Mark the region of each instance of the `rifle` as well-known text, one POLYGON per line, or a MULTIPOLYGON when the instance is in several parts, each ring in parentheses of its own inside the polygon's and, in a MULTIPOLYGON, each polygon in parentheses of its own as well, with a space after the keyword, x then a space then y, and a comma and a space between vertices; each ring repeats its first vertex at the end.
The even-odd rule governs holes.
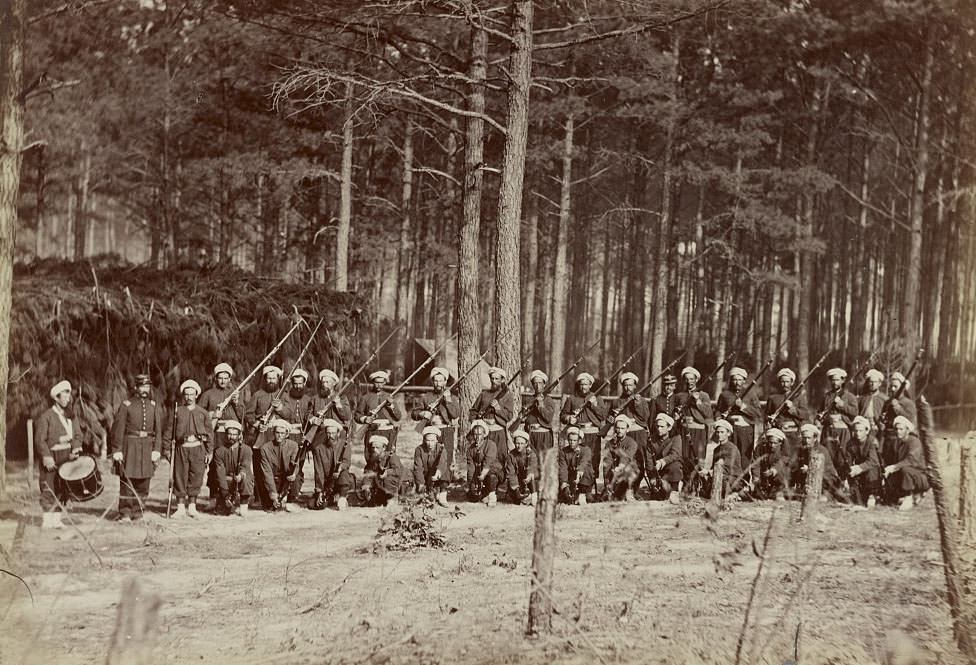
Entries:
POLYGON ((870 366, 874 357, 878 353, 875 349, 869 356, 865 362, 861 364, 853 376, 844 379, 841 384, 836 390, 831 390, 832 394, 825 407, 819 412, 815 418, 815 422, 819 428, 834 409, 834 399, 841 394, 847 383, 851 383, 855 385, 859 376, 865 372, 870 366))
POLYGON ((823 364, 830 352, 830 350, 823 355, 805 377, 792 388, 788 394, 784 395, 784 400, 777 408, 767 419, 767 425, 772 426, 776 421, 788 402, 798 395, 806 383, 817 369, 823 364))
POLYGON ((238 385, 225 399, 220 402, 214 411, 215 415, 211 420, 216 422, 235 394, 239 395, 241 390, 256 374, 262 367, 281 347, 291 335, 301 324, 303 320, 299 319, 278 343, 274 347, 254 368, 238 385))
MULTIPOLYGON (((583 353, 563 372, 554 380, 545 386, 541 394, 544 397, 549 395, 560 383, 565 377, 575 370, 584 359, 587 353, 600 343, 598 340, 585 349, 583 353)), ((527 416, 531 407, 531 401, 528 406, 523 406, 516 418, 509 424, 508 428, 511 432, 520 425, 527 416)), ((577 414, 581 412, 582 407, 577 414)))
POLYGON ((637 354, 647 346, 647 342, 638 348, 619 365, 612 374, 608 376, 600 386, 593 390, 592 389, 593 394, 599 394, 600 391, 607 387, 611 386, 612 382, 624 369, 637 354))
MULTIPOLYGON (((315 416, 319 421, 323 418, 330 405, 337 399, 353 384, 355 380, 368 366, 377 356, 379 352, 399 330, 400 326, 399 323, 391 332, 376 348, 365 361, 348 380, 344 382, 341 388, 337 390, 332 402, 327 403, 315 416)), ((310 448, 310 443, 314 441, 319 425, 313 425, 305 427, 302 437, 303 439, 303 444, 308 443, 310 448)))
POLYGON ((891 411, 893 404, 901 398, 907 388, 908 384, 910 378, 924 354, 924 349, 919 349, 917 352, 912 364, 906 373, 904 380, 895 393, 889 396, 882 409, 882 413, 886 414, 885 419, 887 421, 887 414, 891 411))
POLYGON ((308 340, 293 365, 287 376, 283 378, 281 385, 275 394, 265 413, 255 422, 259 429, 253 448, 260 448, 265 443, 264 439, 266 436, 267 426, 270 421, 273 410, 273 403, 281 398, 280 397, 294 373, 298 368, 304 356, 308 350, 314 338, 324 319, 322 318, 313 330, 308 340), (261 431, 261 425, 265 427, 261 431))
POLYGON ((600 429, 599 434, 601 438, 605 436, 612 425, 614 419, 632 402, 664 375, 687 355, 687 350, 674 359, 655 376, 629 396, 616 408, 612 409, 608 412, 607 419, 600 429))
MULTIPOLYGON (((695 385, 704 386, 714 379, 722 369, 731 363, 736 358, 736 352, 733 351, 707 376, 695 385)), ((690 401, 691 394, 689 393, 688 398, 681 404, 681 408, 676 419, 676 423, 680 424, 685 419, 690 401)))
MULTIPOLYGON (((432 420, 434 415, 445 399, 445 396, 442 392, 433 403, 423 408, 431 413, 431 416, 425 419, 417 425, 416 430, 419 434, 432 420)), ((452 391, 459 385, 461 381, 469 375, 481 362, 490 351, 486 351, 479 357, 478 361, 473 364, 455 380, 447 390, 452 391)))
MULTIPOLYGON (((767 362, 745 388, 740 396, 738 396, 738 399, 744 399, 751 391, 763 376, 771 367, 773 363, 773 358, 770 358, 767 362)), ((722 419, 727 419, 735 406, 734 403, 728 409, 720 414, 722 419)))
MULTIPOLYGON (((522 373, 528 361, 525 362, 509 379, 498 392, 495 398, 496 399, 504 393, 515 381, 522 373)), ((483 409, 474 420, 483 419, 487 415, 487 411, 483 409)))
MULTIPOLYGON (((172 502, 174 492, 175 470, 174 472, 175 463, 176 437, 177 415, 179 404, 179 395, 177 395, 174 404, 173 420, 171 436, 171 440, 169 480, 168 496, 167 501, 166 517, 169 518, 171 514, 172 502)), ((179 385, 179 377, 177 377, 177 385, 179 385)))

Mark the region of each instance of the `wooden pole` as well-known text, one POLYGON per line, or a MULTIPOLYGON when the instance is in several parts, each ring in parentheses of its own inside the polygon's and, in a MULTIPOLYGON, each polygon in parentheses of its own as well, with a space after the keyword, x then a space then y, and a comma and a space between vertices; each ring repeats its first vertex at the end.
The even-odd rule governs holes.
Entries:
POLYGON ((542 450, 540 465, 541 469, 540 490, 535 512, 535 525, 533 547, 531 590, 529 601, 527 635, 532 636, 552 633, 552 588, 555 540, 554 536, 556 503, 558 498, 557 446, 542 450))
POLYGON ((723 504, 724 491, 723 493, 724 473, 724 460, 719 460, 714 464, 713 471, 713 481, 711 491, 711 502, 717 507, 721 507, 723 504))
POLYGON ((132 578, 125 584, 121 598, 115 628, 106 661, 106 665, 148 665, 153 662, 152 641, 156 631, 161 600, 155 593, 143 593, 136 578, 132 578))
POLYGON ((810 455, 805 483, 804 498, 801 511, 801 521, 805 521, 809 526, 813 527, 817 514, 822 487, 824 464, 824 456, 819 452, 815 450, 810 455))
POLYGON ((976 543, 976 432, 969 432, 961 444, 960 461, 961 466, 959 500, 959 536, 962 543, 976 543))
POLYGON ((33 487, 35 478, 34 475, 35 471, 34 460, 34 437, 33 420, 28 418, 27 425, 27 457, 28 461, 27 468, 27 480, 29 489, 33 487))

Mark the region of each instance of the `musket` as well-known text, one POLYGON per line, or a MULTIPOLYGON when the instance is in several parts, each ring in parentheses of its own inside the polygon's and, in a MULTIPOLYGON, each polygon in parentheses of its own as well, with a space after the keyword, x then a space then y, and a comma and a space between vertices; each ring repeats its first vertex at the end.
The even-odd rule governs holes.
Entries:
MULTIPOLYGON (((508 380, 498 391, 494 400, 506 392, 515 381, 519 378, 528 362, 527 360, 508 380)), ((483 419, 487 414, 487 410, 482 410, 475 419, 483 419)))
POLYGON ((281 347, 291 335, 301 324, 303 320, 299 319, 278 343, 274 347, 254 368, 234 389, 226 398, 219 403, 214 411, 215 415, 212 420, 219 420, 220 416, 235 395, 239 395, 241 390, 257 373, 262 367, 281 347))
POLYGON ((613 420, 618 415, 632 402, 646 390, 652 387, 653 384, 667 373, 688 354, 686 350, 674 359, 655 376, 629 396, 616 408, 611 409, 608 413, 607 419, 601 427, 599 432, 600 438, 604 437, 612 425, 613 420))
POLYGON ((601 390, 612 385, 612 381, 619 375, 637 354, 647 346, 647 342, 638 348, 619 365, 612 374, 609 375, 596 389, 592 390, 593 394, 599 394, 601 390))
MULTIPOLYGON (((399 330, 400 326, 399 323, 391 332, 376 348, 365 361, 348 380, 345 381, 341 388, 337 390, 332 400, 325 405, 315 416, 319 421, 323 418, 330 405, 340 398, 343 393, 351 386, 358 377, 377 356, 379 352, 399 330)), ((303 432, 303 443, 310 443, 316 436, 319 425, 312 424, 306 426, 303 432)))
POLYGON ((368 422, 375 418, 382 409, 407 385, 410 380, 429 364, 434 361, 437 356, 447 345, 454 337, 454 334, 439 347, 421 364, 408 376, 388 395, 379 402, 369 413, 366 418, 368 422))
MULTIPOLYGON (((562 380, 577 368, 584 359, 587 353, 599 344, 599 339, 584 350, 584 352, 564 371, 555 379, 545 386, 541 394, 543 396, 547 396, 560 384, 562 380)), ((511 430, 519 426, 528 414, 531 407, 531 401, 528 406, 523 406, 518 415, 507 427, 511 430)))
POLYGON ((851 383, 855 385, 859 376, 865 372, 870 366, 874 357, 878 353, 875 349, 866 360, 851 377, 844 379, 839 387, 831 391, 831 395, 825 407, 819 412, 815 418, 815 422, 819 428, 830 414, 834 407, 834 399, 841 394, 847 383, 851 383))
POLYGON ((889 411, 894 403, 901 398, 907 388, 908 384, 910 378, 924 354, 924 349, 919 349, 917 352, 912 364, 906 373, 904 380, 899 387, 887 400, 882 408, 882 413, 889 411))
POLYGON ((823 364, 830 352, 825 353, 809 371, 805 377, 792 388, 788 394, 784 395, 784 400, 774 412, 768 416, 767 421, 768 425, 772 426, 776 421, 788 402, 798 395, 806 383, 817 369, 823 364))
MULTIPOLYGON (((434 402, 424 408, 424 410, 429 411, 431 415, 418 424, 416 430, 418 432, 422 432, 423 428, 429 425, 432 420, 434 415, 444 401, 445 397, 443 391, 434 402)), ((453 391, 460 383, 464 379, 482 362, 490 350, 486 350, 474 364, 473 364, 454 381, 446 390, 453 391)))
MULTIPOLYGON (((696 382, 696 386, 704 386, 713 380, 723 368, 733 361, 737 354, 733 351, 708 375, 702 381, 696 382)), ((683 421, 687 413, 688 408, 691 401, 689 392, 688 398, 681 405, 680 411, 677 415, 676 422, 679 423, 683 421)))
MULTIPOLYGON (((738 396, 738 399, 743 399, 748 395, 758 382, 771 367, 775 359, 770 358, 767 362, 743 390, 741 395, 738 396)), ((722 419, 727 419, 735 405, 734 404, 728 409, 720 414, 722 419)))
MULTIPOLYGON (((171 512, 172 502, 174 491, 175 471, 174 473, 175 462, 176 440, 177 416, 179 405, 179 394, 177 394, 174 404, 173 420, 171 438, 169 481, 166 515, 169 519, 171 512)), ((179 377, 177 377, 177 385, 179 385, 179 377)))
MULTIPOLYGON (((273 409, 273 404, 280 399, 281 395, 291 379, 294 373, 298 368, 304 356, 310 347, 313 340, 324 319, 325 318, 321 318, 316 326, 313 330, 308 340, 293 364, 287 376, 283 378, 281 385, 273 397, 271 403, 266 411, 256 422, 258 426, 262 425, 267 426, 270 420, 273 409)), ((257 439, 261 439, 266 432, 266 428, 265 431, 259 431, 257 439)), ((263 440, 260 446, 256 439, 254 447, 259 449, 263 444, 263 440)))

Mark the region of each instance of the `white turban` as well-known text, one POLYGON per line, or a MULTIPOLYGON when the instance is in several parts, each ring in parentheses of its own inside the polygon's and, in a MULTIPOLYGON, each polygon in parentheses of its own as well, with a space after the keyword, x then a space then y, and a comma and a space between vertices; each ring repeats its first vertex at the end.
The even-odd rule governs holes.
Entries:
POLYGON ((443 436, 439 427, 433 426, 425 426, 422 431, 422 435, 424 438, 429 435, 434 435, 439 439, 443 436))
POLYGON ((695 368, 691 366, 685 366, 681 371, 681 376, 683 377, 689 375, 693 376, 696 381, 701 380, 701 375, 699 371, 695 368))
POLYGON ((318 374, 318 378, 320 383, 330 383, 333 385, 338 384, 339 378, 337 374, 331 370, 327 369, 322 369, 318 374))
POLYGON ((194 380, 190 379, 183 382, 180 387, 180 393, 184 393, 188 389, 194 389, 198 396, 201 392, 200 385, 194 380))
POLYGON ((724 419, 719 419, 714 422, 714 429, 723 428, 730 433, 733 433, 733 428, 730 422, 724 419))
POLYGON ((575 380, 577 383, 587 379, 592 385, 595 381, 594 377, 590 373, 586 372, 582 372, 576 376, 575 380))
POLYGON ((431 380, 437 375, 442 375, 445 379, 449 379, 450 375, 449 371, 445 368, 441 367, 435 367, 431 370, 430 374, 431 380))
POLYGON ((305 369, 299 368, 293 371, 291 379, 294 380, 295 378, 302 377, 307 381, 309 377, 309 373, 305 369))
POLYGON ((390 376, 390 372, 385 370, 376 370, 369 375, 369 379, 372 381, 379 379, 383 379, 389 382, 390 376))
POLYGON ((796 380, 796 375, 794 371, 788 368, 783 368, 777 372, 777 378, 782 378, 786 377, 794 381, 796 380))
POLYGON ((782 442, 786 440, 786 436, 784 432, 777 428, 771 428, 765 431, 764 436, 768 439, 774 439, 782 442))
POLYGON ((213 374, 214 376, 218 375, 222 373, 226 373, 232 376, 234 372, 232 368, 229 364, 225 363, 218 363, 213 369, 213 374))
POLYGON ((50 396, 52 399, 57 397, 61 392, 67 391, 71 391, 72 388, 70 383, 66 380, 62 380, 53 386, 50 391, 50 396))
POLYGON ((263 376, 267 377, 273 375, 280 377, 282 374, 282 370, 276 366, 268 365, 263 368, 262 372, 263 376))
POLYGON ((673 427, 675 422, 673 418, 666 413, 658 413, 655 418, 655 422, 662 422, 666 423, 669 428, 673 427))
POLYGON ((884 374, 878 370, 872 368, 867 371, 865 376, 867 380, 872 381, 876 381, 880 382, 884 380, 884 374))
POLYGON ((513 440, 517 440, 521 439, 528 442, 530 438, 528 433, 522 429, 518 429, 512 433, 513 440))
POLYGON ((830 378, 838 377, 842 379, 846 379, 848 375, 846 371, 842 368, 836 368, 836 367, 827 371, 826 376, 830 378))
POLYGON ((637 374, 630 372, 625 372, 620 375, 620 380, 619 378, 621 384, 628 380, 632 381, 636 384, 639 380, 637 374))
POLYGON ((506 373, 501 367, 493 366, 488 369, 488 373, 489 377, 497 375, 502 379, 506 379, 506 373))
POLYGON ((529 376, 530 382, 538 378, 542 378, 543 382, 548 383, 549 379, 548 375, 544 372, 540 370, 536 369, 531 372, 529 376))
POLYGON ((894 418, 892 422, 893 425, 896 426, 900 424, 907 427, 908 431, 912 433, 915 429, 914 426, 910 420, 906 416, 900 415, 894 418))
POLYGON ((738 377, 744 379, 748 377, 748 372, 744 368, 738 367, 734 367, 729 371, 729 375, 731 378, 738 377))
POLYGON ((800 426, 800 430, 801 434, 812 434, 815 436, 819 437, 821 433, 820 429, 816 426, 810 423, 806 423, 800 426))

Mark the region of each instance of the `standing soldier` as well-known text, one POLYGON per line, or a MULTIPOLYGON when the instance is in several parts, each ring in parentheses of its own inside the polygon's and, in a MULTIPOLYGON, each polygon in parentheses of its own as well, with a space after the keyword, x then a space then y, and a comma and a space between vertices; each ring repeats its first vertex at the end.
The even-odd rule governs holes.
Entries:
POLYGON ((856 416, 852 422, 852 438, 850 443, 851 465, 848 470, 849 484, 852 494, 852 499, 857 503, 872 508, 876 505, 876 497, 880 494, 881 473, 880 450, 875 432, 871 431, 871 423, 864 416, 856 416))
POLYGON ((416 494, 428 494, 434 497, 438 505, 447 507, 447 487, 450 474, 450 465, 447 461, 448 456, 442 443, 442 429, 431 424, 423 428, 421 444, 414 451, 413 472, 414 485, 416 494))
POLYGON ((539 459, 536 453, 530 446, 530 435, 523 430, 517 430, 512 435, 515 447, 509 456, 506 478, 509 485, 508 500, 512 503, 535 506, 538 497, 539 459))
POLYGON ((494 442, 497 459, 502 469, 502 476, 499 480, 500 485, 504 480, 504 471, 507 467, 509 451, 507 426, 514 416, 515 397, 505 384, 506 374, 504 370, 498 367, 489 367, 488 373, 491 384, 489 388, 483 390, 476 399, 469 412, 469 416, 472 421, 481 420, 486 424, 488 438, 494 442))
POLYGON ((641 480, 653 465, 652 459, 648 449, 648 430, 650 415, 650 404, 641 396, 636 394, 638 379, 637 375, 631 372, 626 372, 620 375, 621 393, 611 404, 611 412, 628 416, 630 423, 628 433, 638 446, 638 452, 635 460, 638 468, 638 478, 634 486, 635 491, 639 488, 641 480), (621 406, 629 399, 631 400, 621 411, 621 406))
POLYGON ((244 517, 248 511, 248 501, 254 490, 254 479, 252 473, 252 450, 242 443, 243 426, 239 421, 227 420, 224 424, 224 434, 222 445, 216 448, 213 458, 213 472, 216 478, 218 502, 217 511, 227 515, 232 514, 244 517))
POLYGON ((884 431, 884 426, 882 413, 888 396, 880 390, 884 380, 884 375, 876 369, 872 368, 865 373, 866 391, 858 398, 858 406, 859 414, 867 419, 871 424, 871 429, 879 433, 884 431))
POLYGON ((599 474, 599 468, 601 461, 601 442, 599 426, 607 419, 607 408, 591 390, 594 382, 594 377, 585 371, 577 375, 575 383, 575 393, 568 396, 564 402, 560 415, 560 421, 565 425, 572 425, 578 427, 582 436, 582 445, 591 449, 594 480, 599 474))
POLYGON ((142 516, 148 497, 150 482, 162 452, 163 414, 162 405, 152 397, 150 378, 147 374, 138 374, 134 381, 135 394, 124 400, 117 411, 111 433, 111 456, 120 480, 119 512, 121 521, 127 522, 142 516))
POLYGON ((268 430, 270 424, 263 419, 270 409, 270 421, 282 410, 282 402, 275 397, 278 390, 283 371, 275 366, 268 365, 262 369, 263 383, 262 387, 254 392, 245 409, 244 422, 248 439, 252 448, 252 466, 255 480, 256 492, 261 506, 266 509, 270 509, 271 505, 270 497, 266 493, 267 484, 263 479, 261 458, 262 434, 268 430))
POLYGON ((636 459, 637 451, 637 444, 628 434, 631 419, 623 415, 618 415, 614 421, 613 435, 608 441, 603 462, 604 486, 604 495, 607 500, 619 500, 630 501, 634 499, 633 489, 638 478, 636 459))
MULTIPOLYGON (((791 467, 795 464, 800 448, 800 425, 807 421, 810 415, 805 399, 802 393, 795 400, 785 400, 796 382, 796 375, 790 368, 781 368, 777 374, 777 378, 779 382, 779 391, 769 395, 765 404, 765 415, 768 419, 785 403, 776 420, 768 424, 778 429, 785 435, 786 439, 781 448, 781 453, 785 460, 790 460, 791 467)), ((788 483, 789 479, 783 481, 788 483)))
POLYGON ((648 452, 646 469, 645 471, 651 491, 651 498, 667 497, 670 503, 675 504, 679 503, 679 498, 682 487, 683 471, 683 462, 681 437, 673 431, 675 420, 666 413, 659 413, 654 420, 654 427, 649 439, 647 447, 648 452))
POLYGON ((294 502, 300 494, 301 485, 297 482, 299 443, 288 436, 292 425, 287 420, 279 418, 272 421, 269 426, 272 432, 272 441, 261 448, 261 457, 262 477, 269 500, 269 512, 276 512, 283 509, 288 512, 296 512, 299 508, 294 502))
POLYGON ((757 433, 756 426, 762 420, 762 408, 757 395, 753 392, 748 395, 743 396, 748 375, 747 371, 740 367, 733 367, 729 372, 729 386, 720 394, 717 404, 717 411, 722 414, 733 426, 732 440, 739 451, 741 463, 744 468, 749 468, 752 462, 753 452, 757 433))
POLYGON ((540 457, 544 449, 551 448, 555 441, 553 432, 557 405, 554 399, 543 393, 550 379, 543 371, 537 369, 532 371, 529 378, 533 391, 533 396, 527 400, 524 406, 525 416, 524 425, 530 436, 530 442, 532 447, 540 457))
POLYGON ((371 461, 374 448, 369 442, 372 436, 382 436, 386 441, 385 447, 395 452, 398 432, 398 425, 401 415, 399 408, 390 400, 390 393, 383 389, 390 380, 390 372, 383 370, 376 370, 368 376, 371 382, 370 391, 363 395, 357 403, 355 410, 355 422, 365 425, 364 440, 364 454, 367 464, 371 461), (374 416, 372 412, 382 405, 374 416))
POLYGON ((847 479, 847 471, 851 465, 849 450, 850 428, 852 421, 858 414, 858 401, 856 396, 845 387, 847 372, 842 368, 832 368, 826 373, 831 386, 824 395, 820 407, 820 412, 823 416, 823 421, 819 423, 823 430, 824 443, 838 472, 843 479, 847 479))
POLYGON ((430 374, 434 392, 422 396, 421 405, 410 412, 413 420, 425 422, 424 432, 430 426, 438 428, 440 432, 439 440, 443 448, 443 461, 446 465, 444 479, 445 483, 449 481, 449 471, 453 463, 456 441, 457 421, 461 413, 460 403, 453 395, 447 385, 449 378, 449 371, 441 367, 435 367, 430 374))
POLYGON ((60 381, 50 389, 49 394, 53 404, 38 417, 34 423, 34 438, 35 454, 40 463, 39 475, 40 503, 42 511, 42 528, 63 528, 62 515, 58 508, 65 505, 69 499, 67 492, 57 481, 58 468, 65 462, 77 458, 82 450, 81 438, 76 435, 75 426, 68 410, 72 400, 72 389, 69 381, 60 381))
POLYGON ((654 418, 661 413, 666 414, 677 422, 679 416, 679 412, 676 389, 677 381, 677 377, 672 374, 666 374, 662 380, 662 392, 651 400, 651 417, 654 418))
POLYGON ((322 421, 311 446, 314 474, 314 492, 310 507, 315 510, 325 509, 327 500, 333 500, 337 510, 344 511, 348 506, 347 495, 354 486, 354 480, 350 473, 351 461, 351 446, 343 431, 340 421, 329 418, 322 421))
POLYGON ((558 470, 560 486, 560 496, 563 502, 582 506, 587 504, 587 496, 591 491, 595 482, 590 457, 592 453, 589 447, 582 446, 582 437, 578 427, 571 426, 566 429, 566 445, 560 449, 558 459, 558 470))
POLYGON ((313 412, 313 405, 314 397, 307 393, 306 389, 309 376, 308 372, 300 367, 293 371, 289 388, 281 399, 282 407, 278 414, 282 418, 290 422, 290 436, 300 442, 302 430, 313 412))
POLYGON ((197 399, 201 392, 199 384, 192 379, 183 382, 179 388, 184 402, 176 411, 175 439, 172 443, 173 483, 177 506, 173 518, 180 518, 185 516, 196 517, 198 513, 196 503, 212 453, 210 434, 212 430, 209 414, 197 405, 197 399), (183 503, 185 499, 186 503, 185 511, 183 503))
POLYGON ((352 419, 352 412, 350 403, 342 400, 336 389, 340 380, 336 373, 328 369, 322 369, 318 375, 318 389, 317 394, 312 401, 312 415, 308 418, 309 423, 318 427, 322 425, 323 421, 330 419, 337 421, 344 426, 352 419))
POLYGON ((680 373, 685 385, 685 390, 677 395, 677 406, 680 417, 675 420, 681 426, 684 454, 686 476, 704 459, 713 419, 710 397, 706 392, 697 389, 697 383, 701 378, 700 372, 692 366, 685 366, 680 373))
POLYGON ((400 484, 403 476, 403 468, 398 456, 390 448, 388 439, 384 435, 374 434, 369 439, 368 443, 372 450, 370 461, 366 464, 361 493, 366 506, 386 506, 392 508, 397 507, 400 484))
POLYGON ((484 501, 490 508, 497 503, 496 489, 504 481, 504 468, 499 460, 495 443, 488 435, 488 424, 481 420, 477 420, 472 423, 471 431, 472 441, 467 450, 467 469, 468 495, 470 501, 484 501))

